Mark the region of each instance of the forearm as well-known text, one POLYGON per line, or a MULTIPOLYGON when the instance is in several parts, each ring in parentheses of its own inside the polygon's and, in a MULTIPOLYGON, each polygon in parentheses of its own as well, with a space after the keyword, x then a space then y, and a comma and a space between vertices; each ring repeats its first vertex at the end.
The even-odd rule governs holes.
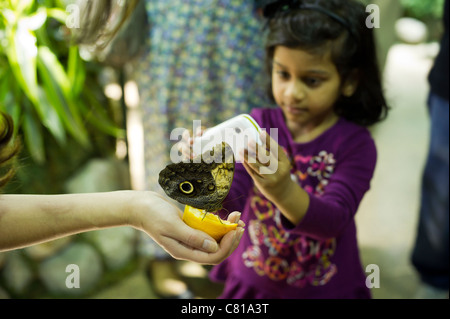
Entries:
POLYGON ((308 193, 303 189, 296 183, 289 179, 289 181, 282 187, 280 187, 278 192, 274 192, 275 196, 271 199, 280 211, 293 225, 297 225, 301 222, 305 215, 308 209, 310 200, 308 193))
POLYGON ((47 195, 0 195, 0 251, 18 248, 86 231, 129 224, 125 209, 126 199, 126 192, 118 192, 87 194, 47 195))

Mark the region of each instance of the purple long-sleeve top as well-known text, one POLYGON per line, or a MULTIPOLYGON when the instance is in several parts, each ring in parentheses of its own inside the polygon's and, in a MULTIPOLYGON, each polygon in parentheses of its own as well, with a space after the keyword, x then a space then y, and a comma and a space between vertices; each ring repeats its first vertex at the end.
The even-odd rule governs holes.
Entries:
POLYGON ((294 142, 285 122, 281 109, 254 109, 250 115, 269 133, 271 128, 278 128, 278 143, 285 151, 293 164, 291 176, 309 194, 310 203, 304 218, 296 225, 290 223, 276 207, 255 186, 251 178, 240 163, 237 163, 232 187, 224 203, 225 209, 229 212, 236 210, 242 212, 241 219, 248 225, 238 247, 228 259, 213 268, 209 277, 215 281, 225 281, 225 288, 221 298, 370 298, 371 294, 365 283, 366 277, 360 261, 354 216, 363 197, 369 188, 376 162, 376 149, 375 144, 368 130, 342 118, 333 126, 312 141, 305 143, 294 142))

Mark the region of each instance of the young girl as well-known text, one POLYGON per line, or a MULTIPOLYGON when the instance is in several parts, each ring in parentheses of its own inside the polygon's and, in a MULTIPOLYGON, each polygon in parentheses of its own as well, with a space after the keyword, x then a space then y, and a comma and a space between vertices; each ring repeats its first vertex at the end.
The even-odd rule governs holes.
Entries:
POLYGON ((266 152, 268 147, 247 151, 242 165, 237 164, 233 184, 224 206, 229 211, 240 210, 247 229, 240 245, 230 257, 211 271, 210 279, 226 282, 221 298, 370 298, 371 294, 365 283, 366 278, 359 257, 354 217, 363 196, 369 188, 376 162, 376 148, 369 132, 365 127, 380 121, 386 116, 387 108, 382 92, 372 32, 365 24, 365 9, 358 1, 344 0, 316 0, 312 1, 279 1, 265 8, 269 30, 267 46, 268 67, 271 74, 271 95, 278 105, 277 109, 254 109, 251 114, 261 127, 268 132, 274 128, 278 128, 278 144, 264 132, 261 140, 279 152, 271 152, 271 161, 277 161, 277 170, 272 174, 260 174, 260 168, 266 164, 250 159, 252 153, 266 152))

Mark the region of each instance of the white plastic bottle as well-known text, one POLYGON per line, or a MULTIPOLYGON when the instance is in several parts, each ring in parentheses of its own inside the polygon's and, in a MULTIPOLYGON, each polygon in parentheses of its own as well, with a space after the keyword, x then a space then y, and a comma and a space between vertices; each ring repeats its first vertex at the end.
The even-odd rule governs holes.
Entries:
POLYGON ((203 153, 208 150, 211 150, 214 146, 223 142, 224 141, 230 145, 236 158, 241 150, 248 148, 248 143, 252 140, 261 145, 262 142, 259 136, 262 130, 255 120, 249 114, 241 114, 222 123, 212 128, 206 130, 202 136, 194 140, 193 148, 194 156, 203 153))

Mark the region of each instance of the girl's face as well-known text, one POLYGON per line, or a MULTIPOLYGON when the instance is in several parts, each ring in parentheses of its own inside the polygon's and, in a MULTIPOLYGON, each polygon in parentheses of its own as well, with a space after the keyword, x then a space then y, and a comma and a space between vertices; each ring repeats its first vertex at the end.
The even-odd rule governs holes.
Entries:
POLYGON ((336 121, 338 117, 334 112, 333 107, 335 103, 341 94, 349 95, 353 94, 352 85, 341 85, 341 79, 329 53, 322 55, 314 55, 300 49, 293 49, 282 46, 277 46, 274 52, 272 78, 272 89, 275 100, 282 109, 287 122, 288 128, 292 130, 312 130, 336 121))

